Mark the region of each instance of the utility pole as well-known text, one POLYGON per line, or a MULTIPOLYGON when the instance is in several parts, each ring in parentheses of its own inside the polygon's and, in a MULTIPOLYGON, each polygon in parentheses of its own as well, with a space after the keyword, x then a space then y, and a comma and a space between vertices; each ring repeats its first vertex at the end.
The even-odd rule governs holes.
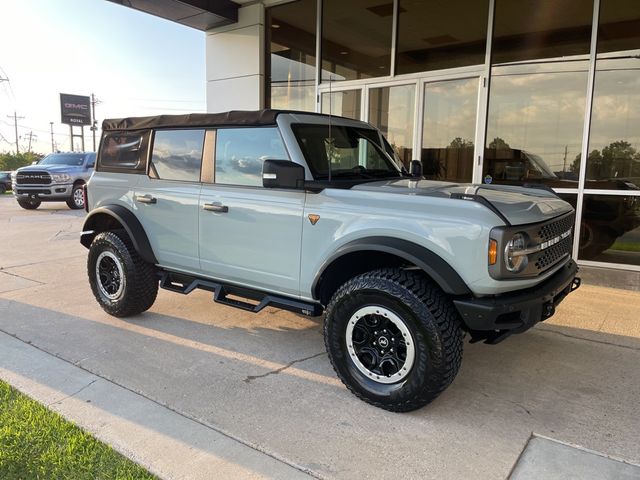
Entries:
POLYGON ((8 115, 7 114, 7 118, 13 118, 14 120, 15 135, 16 151, 16 155, 20 154, 19 153, 19 142, 18 144, 19 139, 18 134, 17 123, 18 119, 24 119, 25 117, 20 116, 19 118, 14 110, 14 116, 8 115))
POLYGON ((102 102, 97 99, 93 93, 91 95, 91 107, 92 105, 91 113, 91 117, 92 123, 90 129, 92 131, 93 139, 93 151, 96 152, 96 140, 97 122, 95 116, 95 109, 96 105, 102 102))
POLYGON ((52 153, 55 152, 54 143, 53 122, 54 123, 53 121, 48 122, 50 123, 51 139, 51 145, 52 153))
POLYGON ((29 154, 31 152, 31 148, 32 140, 34 137, 37 138, 37 135, 34 135, 32 131, 30 131, 28 135, 26 135, 24 136, 29 138, 28 151, 29 154))

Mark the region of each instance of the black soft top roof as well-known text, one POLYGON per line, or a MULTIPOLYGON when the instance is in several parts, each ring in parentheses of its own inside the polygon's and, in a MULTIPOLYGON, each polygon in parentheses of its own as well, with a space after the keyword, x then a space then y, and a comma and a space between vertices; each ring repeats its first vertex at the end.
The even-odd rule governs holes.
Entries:
POLYGON ((232 111, 220 113, 198 113, 175 115, 165 115, 142 117, 134 117, 115 119, 104 119, 102 127, 102 131, 127 130, 138 130, 163 127, 206 127, 229 126, 254 126, 275 125, 277 116, 283 113, 292 113, 308 115, 322 115, 311 112, 285 110, 266 109, 254 111, 232 111))

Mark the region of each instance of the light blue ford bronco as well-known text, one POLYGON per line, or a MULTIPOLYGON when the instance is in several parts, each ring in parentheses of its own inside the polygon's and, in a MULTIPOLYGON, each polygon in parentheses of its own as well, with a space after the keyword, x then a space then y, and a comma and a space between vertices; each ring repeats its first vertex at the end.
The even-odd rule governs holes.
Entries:
POLYGON ((558 304, 580 284, 572 254, 574 210, 551 191, 535 188, 457 184, 423 180, 417 160, 408 173, 394 157, 393 150, 379 131, 365 122, 300 112, 266 110, 105 120, 95 173, 85 189, 87 215, 80 242, 89 249, 88 272, 92 292, 106 313, 121 317, 140 314, 153 305, 159 287, 185 295, 197 288, 212 291, 216 302, 255 312, 269 305, 311 316, 324 315, 324 336, 329 358, 338 376, 355 395, 371 404, 393 411, 411 411, 432 402, 454 380, 462 361, 463 337, 492 344, 526 330, 553 315, 558 304))

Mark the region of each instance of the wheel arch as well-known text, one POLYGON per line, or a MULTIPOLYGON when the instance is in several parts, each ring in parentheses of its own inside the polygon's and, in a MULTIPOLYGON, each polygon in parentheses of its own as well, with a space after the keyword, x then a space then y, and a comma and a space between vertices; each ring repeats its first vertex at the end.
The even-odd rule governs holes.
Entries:
POLYGON ((149 263, 154 264, 158 263, 144 228, 136 217, 130 210, 123 206, 119 205, 106 205, 93 210, 87 216, 84 223, 81 235, 80 243, 88 249, 96 235, 103 232, 119 229, 124 229, 127 233, 135 249, 142 259, 149 263))
POLYGON ((389 237, 368 237, 350 242, 337 249, 334 253, 323 265, 314 278, 311 291, 314 299, 326 306, 333 293, 346 281, 353 276, 378 268, 387 267, 405 267, 419 269, 440 286, 445 293, 457 296, 471 294, 470 290, 464 281, 454 269, 438 255, 423 246, 406 240, 389 237))

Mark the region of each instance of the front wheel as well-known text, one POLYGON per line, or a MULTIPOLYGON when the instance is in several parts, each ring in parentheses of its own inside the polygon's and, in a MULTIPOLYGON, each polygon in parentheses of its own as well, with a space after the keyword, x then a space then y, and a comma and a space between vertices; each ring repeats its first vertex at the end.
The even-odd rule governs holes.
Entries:
POLYGON ((369 403, 389 411, 404 412, 418 409, 432 401, 449 386, 458 372, 462 360, 463 337, 459 315, 451 302, 441 290, 424 276, 416 272, 393 269, 382 269, 360 275, 348 281, 335 293, 327 309, 324 331, 326 345, 330 360, 339 378, 356 396, 369 403))
POLYGON ((84 208, 84 201, 83 184, 80 184, 73 187, 71 196, 66 202, 69 208, 74 209, 80 209, 84 208))
POLYGON ((41 201, 36 199, 29 199, 27 200, 18 200, 18 205, 24 209, 31 210, 37 209, 41 204, 41 201))
POLYGON ((90 246, 87 266, 90 285, 96 299, 103 309, 111 315, 118 317, 125 317, 141 313, 149 309, 153 304, 156 298, 158 290, 158 280, 154 266, 144 261, 138 254, 124 231, 104 232, 97 235, 90 246))

